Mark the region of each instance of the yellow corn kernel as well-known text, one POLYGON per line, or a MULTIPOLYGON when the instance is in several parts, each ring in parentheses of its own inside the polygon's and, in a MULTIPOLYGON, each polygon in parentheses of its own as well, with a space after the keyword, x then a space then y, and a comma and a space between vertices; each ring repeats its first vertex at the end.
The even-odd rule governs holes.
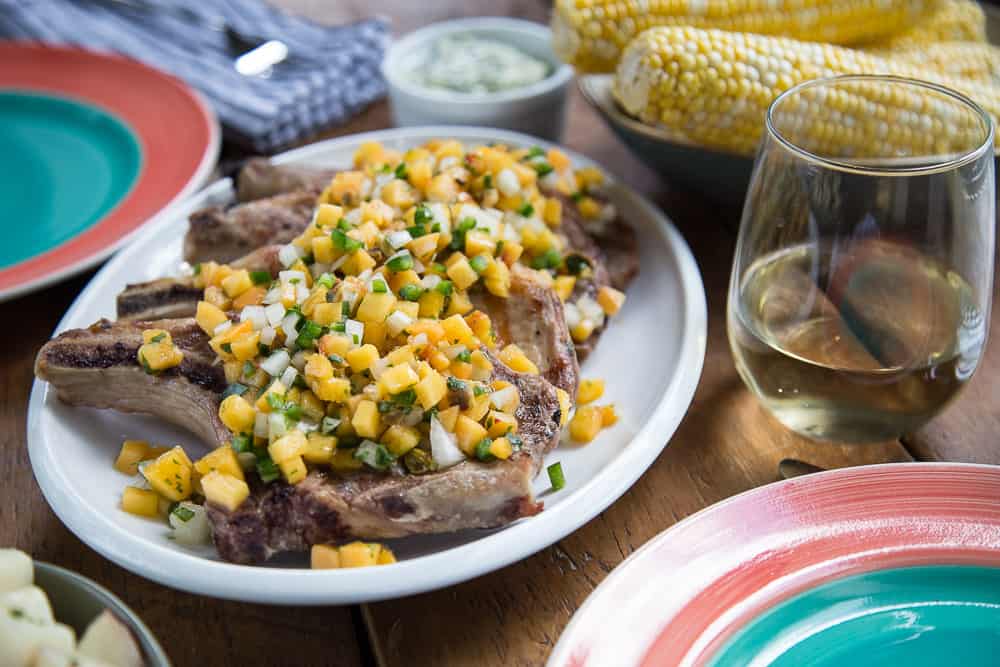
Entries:
POLYGON ((596 299, 598 303, 607 315, 612 316, 618 313, 624 303, 626 298, 625 294, 620 291, 609 286, 603 286, 598 291, 596 299))
POLYGON ((501 252, 501 257, 508 267, 512 266, 520 257, 523 254, 524 248, 520 243, 510 241, 506 241, 501 252))
POLYGON ((496 438, 506 435, 511 432, 516 432, 517 428, 517 419, 511 414, 495 410, 491 410, 488 415, 486 422, 489 437, 496 438))
POLYGON ((414 370, 407 364, 402 364, 393 367, 383 373, 378 382, 388 394, 397 394, 417 384, 420 379, 414 370))
POLYGON ((605 387, 604 379, 583 379, 580 383, 577 394, 577 402, 580 404, 586 404, 597 400, 603 395, 605 387))
POLYGON ((256 285, 245 291, 233 300, 233 310, 241 310, 245 307, 251 305, 261 305, 268 290, 262 285, 256 285))
POLYGON ((486 379, 492 374, 493 368, 492 362, 489 359, 481 350, 475 350, 470 355, 470 361, 474 371, 474 376, 478 379, 486 379))
POLYGON ((283 399, 287 393, 287 389, 283 383, 276 379, 268 388, 265 392, 260 395, 254 405, 257 410, 261 412, 271 412, 271 407, 267 397, 272 394, 283 399))
POLYGON ((403 209, 413 206, 416 202, 416 198, 412 188, 406 181, 399 179, 394 179, 385 185, 381 191, 381 199, 387 204, 396 208, 403 209))
POLYGON ((407 166, 407 177, 410 183, 415 187, 421 190, 426 190, 431 182, 433 172, 431 164, 427 161, 420 161, 407 166))
POLYGON ((205 289, 203 300, 223 310, 228 310, 231 306, 231 301, 219 287, 214 286, 210 286, 205 289))
POLYGON ((298 484, 306 478, 308 471, 307 467, 301 455, 286 460, 277 464, 286 482, 293 485, 298 484))
POLYGON ((308 383, 311 389, 320 400, 337 403, 344 403, 348 401, 351 396, 351 386, 349 380, 342 378, 328 378, 321 380, 315 380, 308 383))
POLYGON ((236 478, 219 472, 213 471, 201 478, 201 485, 207 502, 221 507, 229 511, 234 511, 249 496, 249 488, 245 481, 236 478))
POLYGON ((317 421, 321 420, 325 413, 323 404, 311 390, 306 390, 302 392, 299 403, 303 410, 305 415, 317 421))
POLYGON ((138 463, 146 458, 149 450, 149 442, 140 440, 125 440, 122 444, 121 449, 113 467, 120 472, 129 475, 134 475, 138 473, 138 463))
POLYGON ((172 501, 179 501, 190 497, 192 489, 191 473, 193 467, 191 462, 182 448, 177 446, 162 454, 143 468, 143 475, 154 491, 172 501))
POLYGON ((253 332, 253 326, 251 321, 248 320, 234 325, 209 340, 209 344, 219 357, 225 360, 232 358, 232 354, 228 349, 232 342, 242 336, 253 332))
POLYGON ((387 334, 387 325, 383 322, 369 322, 365 324, 362 342, 365 344, 370 344, 380 349, 384 346, 387 334))
POLYGON ((466 291, 454 291, 449 302, 449 306, 446 312, 446 316, 460 315, 464 315, 473 310, 473 305, 466 291))
POLYGON ((564 390, 558 387, 555 389, 560 407, 560 427, 565 426, 568 420, 572 406, 572 402, 568 393, 564 390))
POLYGON ((358 275, 369 269, 373 269, 377 262, 364 250, 356 250, 341 267, 341 271, 346 275, 358 275))
POLYGON ((470 257, 481 254, 492 256, 495 250, 496 244, 487 231, 471 230, 466 233, 465 254, 470 257))
POLYGON ((333 368, 332 364, 328 358, 322 354, 315 353, 306 357, 306 364, 304 368, 304 372, 307 378, 313 378, 319 380, 333 377, 333 368))
POLYGON ((602 427, 603 421, 600 408, 593 406, 583 406, 578 408, 570 423, 569 428, 570 435, 573 440, 584 443, 589 442, 595 437, 602 427))
POLYGON ((344 214, 343 209, 339 206, 324 203, 320 203, 316 209, 314 217, 314 223, 316 227, 327 229, 336 226, 344 214))
POLYGON ((308 463, 317 464, 329 464, 331 461, 338 442, 336 437, 328 435, 323 435, 317 432, 312 432, 308 435, 306 443, 301 453, 302 458, 308 463))
POLYGON ((382 545, 377 561, 377 565, 384 565, 398 562, 393 552, 386 546, 382 545))
POLYGON ((390 366, 394 366, 402 364, 407 364, 415 360, 413 349, 410 345, 402 345, 391 352, 385 357, 390 366))
POLYGON ((414 320, 419 317, 419 302, 398 301, 394 308, 394 310, 404 313, 409 317, 414 320))
POLYGON ((462 362, 456 359, 452 361, 450 368, 450 374, 456 378, 464 380, 472 379, 473 369, 471 363, 462 362))
POLYGON ((420 276, 413 270, 406 270, 393 273, 389 276, 389 287, 394 293, 398 293, 403 286, 409 284, 419 284, 421 280, 420 276))
POLYGON ((268 447, 268 454, 275 463, 281 463, 287 460, 299 457, 302 453, 306 446, 306 437, 301 431, 293 430, 273 442, 268 447))
POLYGON ((363 142, 355 152, 353 158, 353 163, 356 168, 360 168, 369 165, 373 165, 377 166, 383 164, 384 149, 382 143, 371 141, 363 142))
POLYGON ((232 353, 237 361, 244 362, 252 359, 259 355, 260 332, 255 331, 249 334, 246 334, 234 340, 230 345, 232 353))
POLYGON ((358 405, 351 420, 351 424, 358 435, 363 438, 378 439, 381 432, 381 419, 375 402, 368 400, 362 400, 358 405))
POLYGON ((236 455, 231 446, 227 445, 222 445, 194 463, 194 470, 202 477, 213 471, 217 471, 224 474, 228 475, 244 481, 244 474, 236 455))
POLYGON ((459 447, 466 455, 470 456, 474 455, 475 446, 484 438, 487 436, 487 429, 476 421, 464 415, 459 415, 456 420, 454 430, 459 447))
POLYGON ((363 171, 343 171, 337 173, 333 178, 326 192, 331 201, 338 204, 357 205, 362 199, 362 192, 366 185, 368 180, 363 171))
POLYGON ((340 303, 318 303, 313 309, 311 319, 321 325, 326 326, 332 325, 340 320, 342 312, 340 303))
POLYGON ((356 541, 339 547, 340 568, 349 568, 373 566, 377 564, 381 548, 379 544, 372 544, 356 541))
POLYGON ((557 276, 553 282, 553 287, 560 299, 564 302, 570 297, 575 287, 576 280, 577 280, 576 276, 566 275, 568 276, 557 276))
POLYGON ((356 319, 366 324, 370 322, 383 322, 390 313, 397 301, 393 293, 387 292, 380 293, 374 292, 367 293, 361 303, 356 314, 356 319))
POLYGON ((457 199, 460 189, 454 177, 446 173, 441 173, 432 178, 426 189, 426 196, 428 200, 433 202, 450 203, 457 199))
POLYGON ((501 350, 498 356, 501 361, 514 371, 531 374, 538 374, 540 369, 533 363, 517 345, 511 343, 501 350))
POLYGON ((311 249, 316 261, 323 263, 332 263, 339 255, 339 251, 335 250, 331 236, 320 236, 311 239, 311 249))
POLYGON ((338 569, 340 565, 339 550, 333 546, 317 544, 312 546, 310 552, 310 565, 311 569, 338 569))
POLYGON ((549 164, 557 171, 562 171, 570 167, 571 165, 569 158, 564 152, 556 148, 552 148, 547 151, 546 157, 549 164))
POLYGON ((147 372, 158 372, 179 365, 183 360, 183 353, 170 342, 166 339, 156 343, 146 343, 140 347, 136 357, 147 372))
POLYGON ((448 276, 459 290, 465 290, 473 284, 479 279, 479 275, 474 271, 465 257, 460 256, 445 270, 448 276))
POLYGON ((374 363, 379 360, 379 353, 377 348, 371 344, 365 344, 360 347, 351 350, 346 353, 345 358, 354 373, 360 373, 371 368, 374 363))
POLYGON ((499 459, 507 459, 513 454, 513 448, 508 439, 504 437, 501 437, 493 440, 489 448, 489 453, 499 459))
POLYGON ((343 449, 338 449, 333 452, 330 463, 332 469, 339 472, 349 472, 358 470, 363 467, 363 462, 353 456, 353 450, 343 449))
POLYGON ((416 428, 397 424, 389 427, 382 436, 381 441, 395 457, 399 457, 404 455, 419 444, 421 436, 420 431, 416 428))
POLYGON ((471 330, 478 339, 487 345, 491 342, 492 334, 492 322, 487 314, 479 310, 475 310, 467 315, 465 319, 471 330))
POLYGON ((509 297, 509 290, 511 283, 511 278, 509 270, 505 263, 493 261, 488 268, 487 272, 492 275, 485 278, 485 286, 490 293, 503 298, 509 297))
POLYGON ((417 399, 425 410, 428 410, 436 405, 443 399, 447 392, 447 384, 445 378, 435 371, 434 371, 418 382, 415 388, 417 399))
POLYGON ((602 420, 602 426, 606 427, 616 424, 619 418, 613 403, 600 407, 600 409, 602 420))
POLYGON ((127 512, 138 516, 151 517, 157 517, 159 513, 158 509, 159 503, 159 496, 153 491, 129 486, 124 489, 121 501, 121 508, 127 512))
POLYGON ((433 149, 435 158, 439 160, 446 157, 452 157, 461 158, 464 153, 464 147, 458 140, 452 139, 443 141, 433 149))
POLYGON ((594 330, 594 325, 592 321, 585 318, 571 328, 570 332, 574 341, 579 342, 584 342, 590 337, 594 330))
POLYGON ((471 347, 475 346, 474 333, 464 318, 460 315, 455 314, 441 321, 445 334, 445 338, 449 344, 462 344, 471 347))
POLYGON ((456 405, 444 410, 441 410, 437 415, 438 420, 446 430, 454 432, 461 407, 456 405))
POLYGON ((232 273, 222 281, 221 286, 226 294, 229 298, 234 298, 253 286, 248 270, 242 269, 232 273))
POLYGON ((339 334, 326 334, 320 340, 318 344, 319 350, 325 355, 336 355, 344 357, 349 350, 352 349, 353 341, 345 335, 339 334))
POLYGON ((437 250, 441 234, 436 232, 418 237, 407 243, 406 247, 411 253, 415 257, 422 261, 426 260, 437 250))
POLYGON ((348 236, 362 242, 367 248, 373 248, 379 239, 380 233, 379 226, 374 222, 369 220, 358 227, 348 232, 348 236))
POLYGON ((450 367, 451 361, 444 353, 439 350, 432 350, 429 356, 428 360, 432 368, 440 372, 444 372, 450 367))
POLYGON ((481 421, 488 413, 490 409, 490 397, 487 392, 479 396, 473 396, 467 409, 461 411, 461 414, 477 422, 481 421))
POLYGON ((434 289, 425 291, 419 298, 418 302, 418 316, 424 318, 437 318, 444 306, 445 296, 441 293, 434 289))
POLYGON ((205 301, 199 301, 197 305, 195 320, 201 329, 210 336, 214 335, 214 329, 229 319, 221 309, 214 305, 205 301))
POLYGON ((219 415, 221 420, 233 433, 244 433, 253 431, 255 416, 254 407, 240 395, 233 394, 225 398, 219 406, 219 415))

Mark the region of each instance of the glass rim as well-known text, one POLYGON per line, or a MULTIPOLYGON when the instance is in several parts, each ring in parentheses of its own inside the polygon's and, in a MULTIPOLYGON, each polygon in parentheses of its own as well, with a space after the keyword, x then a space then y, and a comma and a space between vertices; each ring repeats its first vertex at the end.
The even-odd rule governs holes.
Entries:
POLYGON ((881 175, 885 176, 898 175, 908 176, 938 173, 955 169, 977 160, 988 150, 993 150, 995 130, 993 119, 978 103, 961 93, 945 86, 924 80, 894 75, 862 74, 849 74, 812 79, 798 84, 782 92, 769 104, 765 117, 766 132, 787 150, 810 162, 826 167, 858 174, 881 175), (773 118, 777 105, 787 98, 809 88, 832 85, 852 81, 865 82, 879 82, 923 88, 943 95, 972 110, 985 125, 985 137, 979 145, 951 158, 911 167, 902 166, 884 167, 864 165, 841 158, 824 157, 806 149, 787 138, 775 126, 773 118))

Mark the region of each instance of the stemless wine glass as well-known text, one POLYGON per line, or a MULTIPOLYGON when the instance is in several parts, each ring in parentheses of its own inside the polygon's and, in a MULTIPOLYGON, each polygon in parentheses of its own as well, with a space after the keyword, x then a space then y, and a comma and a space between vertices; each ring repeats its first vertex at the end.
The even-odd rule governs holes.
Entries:
POLYGON ((935 84, 889 76, 845 76, 807 82, 782 93, 770 106, 743 213, 728 298, 727 320, 730 343, 741 377, 766 407, 788 428, 817 440, 869 442, 899 437, 929 420, 964 386, 977 367, 987 337, 992 291, 995 232, 994 129, 990 116, 968 98, 935 84))

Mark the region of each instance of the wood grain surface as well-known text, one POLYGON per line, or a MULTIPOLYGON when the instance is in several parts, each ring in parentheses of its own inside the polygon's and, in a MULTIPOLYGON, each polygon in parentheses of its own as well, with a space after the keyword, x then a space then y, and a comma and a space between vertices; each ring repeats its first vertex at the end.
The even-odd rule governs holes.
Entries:
MULTIPOLYGON (((693 405, 666 450, 633 488, 601 515, 559 543, 518 564, 442 591, 365 606, 366 635, 358 608, 283 608, 225 602, 173 591, 130 574, 96 554, 71 535, 48 508, 32 476, 26 450, 25 416, 34 356, 89 275, 0 306, 0 320, 7 324, 0 349, 0 496, 0 546, 17 546, 42 559, 74 569, 104 584, 140 612, 177 665, 367 665, 376 660, 385 666, 460 665, 541 665, 573 612, 618 563, 656 534, 683 517, 730 495, 776 480, 779 460, 792 456, 826 468, 911 459, 899 442, 862 446, 825 445, 803 440, 780 427, 751 397, 736 374, 727 343, 724 322, 725 297, 734 237, 725 229, 737 219, 738 209, 668 187, 626 152, 577 93, 573 94, 565 143, 600 162, 619 179, 653 198, 672 218, 693 248, 705 281, 709 312, 709 331, 704 371, 693 405)), ((1000 447, 993 445, 1000 419, 998 403, 1000 352, 994 344, 969 390, 939 419, 908 441, 919 457, 999 462, 1000 447)), ((391 17, 397 35, 432 21, 464 15, 508 15, 545 21, 549 5, 538 1, 449 0, 445 2, 281 0, 275 4, 330 24, 378 13, 391 17)), ((387 104, 380 102, 346 125, 323 134, 322 138, 390 126, 387 104)), ((239 156, 239 151, 227 147, 226 156, 239 156)))

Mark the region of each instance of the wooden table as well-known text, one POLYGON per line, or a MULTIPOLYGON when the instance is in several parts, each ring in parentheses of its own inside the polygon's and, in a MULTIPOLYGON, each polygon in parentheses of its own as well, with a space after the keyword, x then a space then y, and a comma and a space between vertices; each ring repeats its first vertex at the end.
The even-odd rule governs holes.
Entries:
MULTIPOLYGON (((960 400, 926 429, 905 441, 855 447, 812 443, 785 431, 754 401, 736 374, 725 335, 724 308, 734 238, 724 225, 737 219, 739 210, 665 185, 625 151, 577 93, 573 95, 565 144, 603 163, 615 176, 648 195, 665 209, 691 245, 703 275, 708 300, 709 328, 704 372, 689 412, 659 459, 620 500, 572 535, 520 563, 445 590, 361 607, 285 608, 219 601, 173 591, 128 573, 90 550, 65 529, 47 506, 31 474, 26 449, 26 408, 34 356, 91 273, 33 295, 0 305, 0 319, 6 326, 0 351, 0 507, 0 546, 17 546, 42 559, 74 569, 104 584, 139 610, 177 665, 408 665, 537 665, 543 663, 573 612, 612 569, 647 540, 685 516, 726 497, 777 479, 777 463, 790 456, 829 468, 917 458, 1000 463, 1000 447, 993 445, 1000 421, 1000 406, 993 398, 1000 389, 1000 345, 989 345, 984 365, 960 400)), ((545 21, 547 5, 527 0, 489 1, 338 3, 335 10, 321 0, 282 0, 283 6, 332 23, 377 11, 394 17, 397 34, 425 23, 464 14, 507 14, 545 21)), ((375 105, 346 126, 323 136, 337 136, 391 125, 385 103, 375 105)))

